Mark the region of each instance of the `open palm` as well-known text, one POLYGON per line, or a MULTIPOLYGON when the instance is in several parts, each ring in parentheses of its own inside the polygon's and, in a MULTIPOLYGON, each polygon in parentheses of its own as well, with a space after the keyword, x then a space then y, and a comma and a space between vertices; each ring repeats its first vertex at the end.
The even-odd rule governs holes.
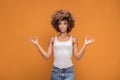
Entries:
POLYGON ((34 44, 38 44, 38 38, 36 37, 30 37, 29 40, 31 42, 34 44))
POLYGON ((95 41, 94 38, 86 36, 85 41, 85 45, 88 45, 94 42, 95 41))

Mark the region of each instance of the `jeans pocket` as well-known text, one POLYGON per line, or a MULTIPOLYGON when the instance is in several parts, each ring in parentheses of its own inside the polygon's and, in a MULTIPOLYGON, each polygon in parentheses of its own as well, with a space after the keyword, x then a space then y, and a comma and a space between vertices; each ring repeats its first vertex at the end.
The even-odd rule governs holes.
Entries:
POLYGON ((66 73, 67 72, 68 73, 74 73, 74 69, 73 68, 67 69, 66 73))
POLYGON ((56 69, 52 68, 52 72, 57 72, 55 73, 60 72, 56 69))

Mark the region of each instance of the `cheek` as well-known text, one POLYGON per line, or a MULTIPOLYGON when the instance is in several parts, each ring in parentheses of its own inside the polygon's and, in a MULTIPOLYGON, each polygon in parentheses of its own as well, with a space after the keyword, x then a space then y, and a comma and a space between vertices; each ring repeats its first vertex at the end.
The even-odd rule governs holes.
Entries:
POLYGON ((68 28, 68 25, 64 26, 67 28, 68 28))
POLYGON ((60 29, 61 27, 59 24, 58 28, 60 29))

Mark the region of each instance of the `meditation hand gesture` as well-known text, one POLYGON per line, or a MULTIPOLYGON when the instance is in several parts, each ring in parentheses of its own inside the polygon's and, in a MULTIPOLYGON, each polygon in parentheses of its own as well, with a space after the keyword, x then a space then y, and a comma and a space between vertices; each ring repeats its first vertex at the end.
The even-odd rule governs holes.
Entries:
POLYGON ((85 43, 83 44, 88 45, 94 42, 95 41, 94 38, 86 36, 85 41, 85 43))
POLYGON ((34 44, 38 44, 38 38, 36 37, 30 37, 29 40, 31 42, 34 44))

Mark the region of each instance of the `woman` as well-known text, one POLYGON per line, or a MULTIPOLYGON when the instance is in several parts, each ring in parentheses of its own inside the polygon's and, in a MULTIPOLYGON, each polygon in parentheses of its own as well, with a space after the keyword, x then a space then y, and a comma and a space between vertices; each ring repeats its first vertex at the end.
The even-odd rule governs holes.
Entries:
POLYGON ((95 41, 94 38, 87 37, 86 36, 85 41, 81 49, 79 51, 78 48, 78 42, 76 37, 68 34, 70 33, 68 32, 72 32, 71 31, 74 26, 75 21, 73 17, 72 13, 66 10, 59 10, 57 11, 53 14, 51 18, 52 18, 51 23, 54 29, 58 32, 59 32, 59 34, 51 37, 49 41, 49 43, 48 50, 46 51, 39 45, 38 41, 39 40, 35 37, 30 38, 30 41, 37 46, 38 50, 39 50, 43 57, 47 59, 50 58, 50 57, 52 53, 52 49, 54 52, 54 61, 52 69, 51 78, 51 80, 74 80, 74 66, 71 59, 72 53, 73 52, 74 52, 75 58, 78 60, 82 57, 84 53, 87 46, 95 41))

